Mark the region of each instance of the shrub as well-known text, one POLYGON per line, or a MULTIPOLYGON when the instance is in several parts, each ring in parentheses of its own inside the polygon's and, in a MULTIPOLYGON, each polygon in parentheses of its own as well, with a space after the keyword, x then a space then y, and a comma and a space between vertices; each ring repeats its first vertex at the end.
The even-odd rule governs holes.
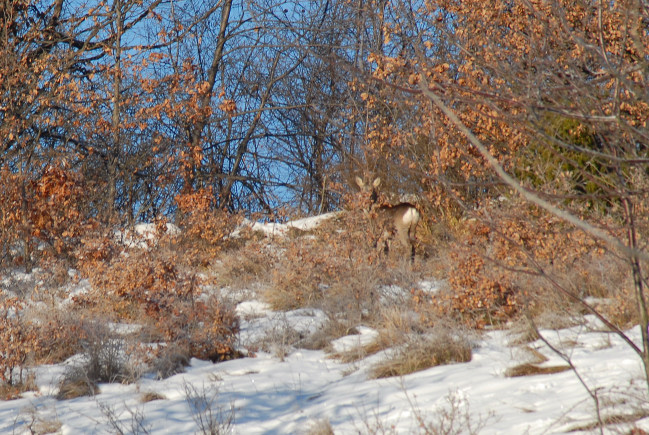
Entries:
POLYGON ((32 314, 38 322, 34 326, 37 333, 35 338, 37 342, 35 353, 35 362, 43 364, 52 364, 60 362, 82 351, 82 342, 87 339, 87 331, 83 328, 83 323, 78 314, 68 310, 65 308, 47 308, 32 314))
MULTIPOLYGON (((219 361, 238 356, 234 346, 238 325, 238 320, 232 308, 213 297, 202 294, 202 280, 195 271, 206 257, 195 257, 198 248, 188 249, 190 234, 170 234, 164 231, 167 227, 161 220, 155 238, 143 244, 119 248, 113 243, 105 243, 99 240, 89 252, 82 272, 89 280, 94 290, 74 298, 76 308, 128 322, 137 321, 147 331, 156 331, 149 339, 169 343, 181 348, 188 358, 194 357, 219 361), (120 250, 124 252, 120 255, 114 255, 120 250)), ((168 364, 160 362, 161 366, 155 369, 165 376, 179 368, 184 357, 168 364)), ((206 239, 197 240, 196 246, 207 243, 206 239)), ((216 249, 220 246, 215 238, 212 248, 216 249)), ((163 361, 168 358, 163 352, 161 356, 163 361)), ((197 220, 195 225, 203 225, 197 220)))
POLYGON ((21 409, 14 425, 14 434, 18 428, 18 419, 23 423, 21 429, 26 429, 25 433, 42 435, 49 434, 60 433, 62 425, 55 413, 54 416, 49 412, 42 413, 43 408, 32 405, 28 407, 21 409))
MULTIPOLYGON (((617 266, 607 265, 613 256, 596 241, 562 221, 532 206, 522 206, 514 200, 505 200, 501 203, 489 203, 474 212, 475 218, 466 220, 456 229, 457 237, 446 246, 444 251, 438 253, 437 265, 440 269, 437 273, 447 278, 449 288, 433 295, 416 292, 413 297, 419 311, 433 319, 440 314, 448 313, 462 319, 470 327, 482 328, 488 325, 498 325, 517 317, 523 310, 534 315, 542 313, 548 307, 557 307, 562 310, 571 309, 577 299, 605 290, 596 283, 598 276, 609 273, 624 281, 617 266), (597 263, 608 270, 591 276, 586 272, 597 263)), ((609 297, 620 291, 609 286, 609 290, 604 291, 609 297)))
POLYGON ((229 236, 241 222, 242 216, 234 215, 224 211, 214 209, 214 195, 211 188, 207 188, 181 194, 175 198, 181 215, 180 225, 183 230, 179 236, 178 244, 183 255, 191 265, 206 266, 212 262, 223 249, 237 242, 229 236))
POLYGON ((283 251, 273 272, 270 288, 265 295, 267 301, 277 310, 287 310, 310 306, 315 307, 338 298, 338 313, 353 311, 354 315, 371 303, 374 287, 389 276, 390 271, 385 262, 388 258, 380 258, 376 249, 372 248, 371 242, 362 212, 350 211, 326 222, 309 234, 287 240, 281 245, 283 251))
POLYGON ((83 352, 84 360, 83 367, 86 377, 94 382, 129 382, 133 380, 133 374, 128 365, 128 358, 126 354, 126 346, 123 338, 109 328, 106 321, 99 321, 87 322, 84 326, 86 338, 83 342, 83 352))
POLYGON ((60 383, 58 397, 60 399, 67 399, 87 395, 95 395, 98 391, 97 384, 103 382, 130 382, 134 380, 135 376, 129 365, 129 361, 126 352, 126 347, 123 339, 110 329, 106 321, 101 321, 84 322, 83 329, 85 338, 82 342, 82 352, 80 362, 68 367, 60 383))
POLYGON ((42 257, 35 260, 45 259, 56 261, 74 262, 73 253, 87 232, 95 228, 96 223, 87 211, 86 206, 88 199, 88 185, 79 173, 61 166, 48 166, 39 174, 32 174, 31 178, 10 172, 4 167, 0 176, 3 181, 0 190, 0 244, 5 250, 1 259, 13 256, 9 248, 18 244, 23 246, 22 252, 14 256, 14 262, 26 265, 26 269, 30 273, 34 254, 42 257), (38 244, 39 250, 33 249, 38 244))
POLYGON ((189 350, 186 346, 181 346, 176 343, 171 343, 158 347, 154 353, 155 356, 152 362, 151 367, 152 371, 158 379, 164 379, 184 371, 184 367, 188 366, 191 358, 189 350))
POLYGON ((212 296, 203 301, 185 301, 174 304, 174 308, 164 316, 158 317, 157 324, 159 329, 168 342, 173 342, 188 348, 189 356, 214 362, 237 358, 239 354, 235 347, 236 339, 239 329, 239 321, 232 307, 220 302, 216 297, 212 296))
POLYGON ((37 350, 38 341, 35 328, 24 319, 24 305, 16 299, 6 299, 0 303, 0 384, 6 395, 13 396, 24 389, 27 380, 26 373, 26 367, 28 360, 37 350))
POLYGON ((12 400, 20 398, 21 394, 27 391, 38 391, 38 387, 35 382, 35 377, 33 373, 28 371, 20 373, 20 379, 18 380, 14 379, 14 382, 10 383, 0 383, 0 400, 12 400))
POLYGON ((110 405, 104 402, 98 402, 98 406, 104 416, 106 421, 112 430, 112 432, 118 435, 123 435, 130 434, 134 435, 145 434, 150 434, 150 430, 149 426, 144 424, 144 415, 141 408, 132 409, 124 403, 124 410, 130 417, 128 422, 124 422, 122 416, 124 412, 118 413, 117 408, 110 405))
POLYGON ((107 320, 83 321, 81 328, 83 338, 81 342, 82 351, 79 362, 68 367, 65 372, 59 384, 59 392, 56 396, 59 400, 97 394, 99 390, 97 384, 104 382, 133 382, 137 377, 128 355, 126 343, 123 338, 109 327, 107 320))
POLYGON ((452 311, 457 313, 469 323, 476 327, 480 328, 487 324, 504 321, 516 313, 518 306, 519 290, 514 286, 511 274, 486 266, 484 258, 476 254, 452 254, 452 258, 455 263, 455 272, 449 276, 448 280, 454 296, 448 301, 452 311))
POLYGON ((213 297, 202 297, 198 277, 180 272, 177 265, 171 259, 157 256, 155 252, 143 251, 134 253, 128 257, 119 257, 105 267, 102 273, 95 276, 92 281, 96 289, 95 293, 76 302, 94 306, 100 297, 104 305, 94 307, 109 310, 119 318, 147 323, 156 331, 158 340, 176 344, 182 348, 186 348, 189 356, 217 361, 233 358, 237 355, 234 345, 238 327, 238 320, 232 308, 213 297))

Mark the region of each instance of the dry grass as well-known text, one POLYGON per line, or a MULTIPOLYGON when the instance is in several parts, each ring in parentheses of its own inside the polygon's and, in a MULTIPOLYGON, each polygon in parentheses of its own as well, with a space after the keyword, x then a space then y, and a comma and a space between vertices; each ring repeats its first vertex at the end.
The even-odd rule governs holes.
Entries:
MULTIPOLYGON (((19 416, 25 416, 23 420, 28 420, 23 427, 26 431, 21 433, 25 433, 41 435, 56 433, 60 433, 60 431, 62 424, 56 416, 44 416, 39 413, 44 409, 40 407, 30 406, 20 411, 19 416)), ((16 433, 16 428, 14 428, 14 433, 16 433)))
POLYGON ((393 304, 380 310, 376 320, 375 325, 379 332, 378 336, 372 342, 346 351, 333 354, 330 356, 344 362, 355 362, 386 349, 397 347, 412 338, 422 334, 428 327, 420 323, 420 317, 415 313, 408 310, 408 307, 393 304))
POLYGON ((554 366, 540 366, 536 364, 530 363, 524 363, 519 365, 512 367, 506 370, 505 375, 507 377, 517 377, 552 374, 559 373, 570 370, 570 367, 566 365, 554 366))
POLYGON ((242 244, 242 246, 223 252, 219 257, 219 261, 215 262, 210 271, 212 277, 211 282, 220 287, 228 287, 236 290, 249 287, 259 282, 267 279, 271 272, 272 267, 276 260, 276 255, 269 246, 269 241, 264 238, 259 239, 254 239, 242 244))
POLYGON ((330 358, 336 359, 344 363, 350 363, 360 361, 385 349, 385 344, 378 340, 376 340, 365 345, 356 347, 352 349, 347 350, 343 352, 338 352, 330 354, 330 358))
POLYGON ((516 377, 540 375, 560 373, 565 371, 570 370, 570 366, 566 365, 550 366, 542 366, 542 364, 548 361, 547 357, 539 351, 529 346, 525 346, 521 348, 525 355, 526 362, 507 369, 505 373, 505 377, 516 377))
POLYGON ((38 387, 35 382, 35 377, 33 373, 29 373, 18 382, 14 382, 13 384, 5 383, 6 382, 0 383, 0 400, 14 400, 20 398, 22 394, 27 391, 38 391, 38 387))
POLYGON ((319 329, 299 342, 299 347, 304 349, 315 350, 327 349, 333 340, 352 334, 356 334, 355 325, 343 319, 328 318, 330 319, 319 329))
POLYGON ((67 400, 85 396, 93 396, 99 393, 99 389, 96 383, 90 380, 80 371, 75 370, 74 372, 68 372, 59 385, 59 390, 56 396, 57 400, 67 400))
POLYGON ((306 435, 334 435, 334 431, 329 421, 330 420, 323 419, 312 422, 305 434, 306 435))
POLYGON ((527 320, 522 320, 511 323, 510 328, 511 338, 508 343, 509 346, 519 346, 526 345, 532 343, 536 341, 540 338, 537 331, 533 328, 532 328, 527 320))
POLYGON ((167 398, 163 395, 159 393, 153 392, 144 392, 140 397, 140 402, 142 403, 146 403, 158 400, 166 400, 167 398))
MULTIPOLYGON (((602 420, 602 425, 605 427, 610 425, 621 426, 619 425, 634 423, 645 418, 649 417, 649 412, 645 410, 639 410, 628 413, 620 413, 606 416, 602 420)), ((601 425, 597 422, 593 422, 593 423, 581 425, 573 427, 568 431, 572 432, 594 432, 598 430, 601 425)), ((639 428, 632 428, 627 432, 623 432, 631 435, 646 435, 647 432, 639 428)), ((613 430, 612 433, 624 433, 620 430, 613 430)))
POLYGON ((59 420, 55 418, 51 419, 41 419, 39 418, 29 427, 30 433, 41 435, 58 433, 63 425, 59 420))
POLYGON ((469 362, 472 357, 472 346, 467 334, 461 329, 452 328, 447 325, 439 325, 423 334, 410 334, 403 336, 402 344, 397 347, 389 358, 378 364, 372 369, 372 377, 381 378, 405 375, 436 366, 454 363, 469 362))

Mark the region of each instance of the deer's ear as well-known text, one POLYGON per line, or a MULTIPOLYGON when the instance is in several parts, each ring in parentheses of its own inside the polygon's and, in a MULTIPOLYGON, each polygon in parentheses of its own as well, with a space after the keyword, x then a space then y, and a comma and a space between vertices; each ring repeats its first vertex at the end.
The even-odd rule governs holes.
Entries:
POLYGON ((374 188, 378 188, 381 183, 381 179, 380 178, 376 178, 373 182, 373 186, 374 188))
POLYGON ((357 185, 361 188, 363 188, 365 185, 363 181, 360 177, 356 176, 355 179, 357 185))

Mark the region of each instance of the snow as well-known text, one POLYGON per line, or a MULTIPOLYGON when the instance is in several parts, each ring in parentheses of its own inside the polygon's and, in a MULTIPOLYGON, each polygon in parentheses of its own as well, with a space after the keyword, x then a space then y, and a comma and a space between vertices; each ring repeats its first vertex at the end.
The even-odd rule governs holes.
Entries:
MULTIPOLYGON (((125 247, 128 248, 133 248, 135 247, 145 249, 148 247, 148 243, 154 241, 157 236, 158 231, 155 224, 151 223, 139 223, 134 226, 133 230, 116 230, 114 233, 114 239, 125 247)), ((171 235, 175 235, 180 233, 180 229, 175 225, 170 223, 166 223, 165 232, 171 235)))
MULTIPOLYGON (((510 343, 513 337, 507 331, 491 331, 484 335, 470 362, 436 367, 399 378, 369 379, 369 366, 384 356, 379 353, 359 362, 345 363, 329 358, 325 352, 295 349, 282 359, 270 353, 260 352, 255 356, 216 364, 193 359, 185 372, 160 381, 148 375, 132 385, 101 384, 97 396, 58 401, 53 396, 67 364, 37 367, 36 372, 39 391, 26 393, 20 399, 0 402, 0 433, 28 433, 28 426, 34 417, 55 419, 61 423, 59 434, 112 432, 105 409, 111 409, 124 429, 133 427, 134 415, 143 415, 142 425, 150 433, 194 433, 197 429, 187 397, 186 384, 208 398, 213 409, 225 413, 234 408, 233 434, 282 434, 303 433, 317 421, 327 420, 337 434, 365 433, 372 428, 387 428, 395 433, 417 433, 417 414, 432 426, 454 406, 476 425, 482 421, 481 434, 524 433, 564 433, 593 423, 595 418, 594 403, 573 372, 511 378, 504 376, 507 369, 525 360, 510 343), (145 392, 155 392, 165 398, 144 403, 140 400, 145 392)), ((553 343, 571 342, 573 362, 592 390, 597 389, 605 412, 630 413, 643 405, 640 360, 619 338, 580 327, 558 331, 543 331, 553 343)), ((253 340, 274 324, 280 315, 269 310, 262 302, 250 301, 239 305, 240 312, 256 315, 242 322, 243 340, 253 340)), ((316 310, 298 310, 282 314, 283 321, 305 332, 317 327, 320 317, 316 310)), ((359 334, 341 338, 332 344, 336 352, 369 342, 377 331, 359 326, 359 334)), ((530 344, 550 358, 544 365, 562 364, 540 341, 530 344)), ((636 424, 647 429, 649 421, 643 420, 636 424)), ((639 330, 628 332, 635 339, 639 339, 639 330)))
POLYGON ((374 329, 363 326, 356 327, 358 333, 353 335, 346 336, 333 341, 331 344, 334 351, 339 353, 352 351, 357 348, 371 344, 374 339, 378 336, 378 332, 374 329))
MULTIPOLYGON (((27 434, 41 425, 50 425, 60 434, 135 432, 158 434, 183 434, 200 432, 196 419, 203 405, 192 395, 204 398, 214 415, 228 416, 231 411, 234 419, 229 434, 305 434, 320 422, 328 422, 336 434, 379 433, 423 433, 422 423, 431 428, 452 424, 457 433, 512 434, 550 434, 576 432, 588 433, 596 420, 595 402, 576 374, 570 370, 552 374, 507 377, 507 370, 530 360, 529 348, 541 353, 548 359, 540 367, 553 367, 567 364, 540 341, 517 345, 515 333, 507 330, 488 330, 478 339, 470 362, 435 367, 405 376, 385 379, 371 379, 371 367, 391 353, 389 349, 353 362, 345 363, 331 357, 336 353, 350 352, 372 342, 379 332, 359 324, 353 334, 334 340, 329 351, 298 349, 277 339, 278 335, 293 333, 303 336, 314 334, 326 323, 325 313, 315 309, 300 309, 287 312, 274 312, 267 303, 254 299, 239 301, 236 310, 241 320, 240 344, 242 348, 259 347, 259 351, 248 357, 215 364, 193 358, 184 372, 161 380, 147 374, 132 384, 100 384, 98 395, 57 401, 58 385, 68 367, 80 359, 76 356, 63 363, 34 367, 38 391, 23 393, 20 399, 0 402, 0 434, 27 434), (157 393, 159 400, 141 401, 147 393, 157 393), (275 347, 264 342, 272 338, 275 347)), ((622 416, 641 412, 649 416, 641 360, 620 337, 603 331, 594 319, 587 317, 584 324, 565 329, 541 331, 548 341, 566 352, 590 391, 598 395, 602 416, 622 416)), ((284 233, 291 227, 307 230, 334 216, 329 215, 285 224, 246 223, 253 229, 272 235, 284 233)), ((419 284, 423 292, 435 295, 444 282, 424 281, 419 284)), ((383 296, 398 299, 401 290, 396 285, 382 289, 383 296)), ((132 325, 110 324, 112 330, 126 334, 136 331, 132 325)), ((621 423, 607 428, 607 432, 628 432, 632 426, 621 423)), ((89 284, 83 280, 70 289, 74 294, 87 291, 89 284)), ((629 423, 649 431, 649 417, 629 423)), ((626 332, 637 344, 640 340, 639 327, 626 332)), ((16 281, 29 277, 15 276, 16 281)))
POLYGON ((324 222, 338 216, 342 213, 338 211, 291 221, 287 223, 259 222, 244 219, 240 226, 232 234, 233 238, 240 235, 243 229, 247 229, 260 232, 268 236, 281 236, 287 233, 292 228, 304 231, 308 231, 316 228, 324 222))

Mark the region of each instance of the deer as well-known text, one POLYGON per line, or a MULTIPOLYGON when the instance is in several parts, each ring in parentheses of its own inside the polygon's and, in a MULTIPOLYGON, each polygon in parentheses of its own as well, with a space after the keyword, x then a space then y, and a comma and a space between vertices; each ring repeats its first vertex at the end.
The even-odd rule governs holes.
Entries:
POLYGON ((414 262, 415 256, 415 231, 421 216, 416 206, 409 202, 399 202, 395 204, 379 204, 379 194, 377 190, 381 183, 381 178, 375 178, 370 186, 357 176, 355 180, 361 190, 362 194, 367 195, 370 202, 369 207, 365 211, 373 221, 377 223, 378 228, 381 232, 377 242, 377 249, 382 249, 387 254, 389 253, 391 241, 396 236, 405 249, 410 251, 411 262, 414 262))

